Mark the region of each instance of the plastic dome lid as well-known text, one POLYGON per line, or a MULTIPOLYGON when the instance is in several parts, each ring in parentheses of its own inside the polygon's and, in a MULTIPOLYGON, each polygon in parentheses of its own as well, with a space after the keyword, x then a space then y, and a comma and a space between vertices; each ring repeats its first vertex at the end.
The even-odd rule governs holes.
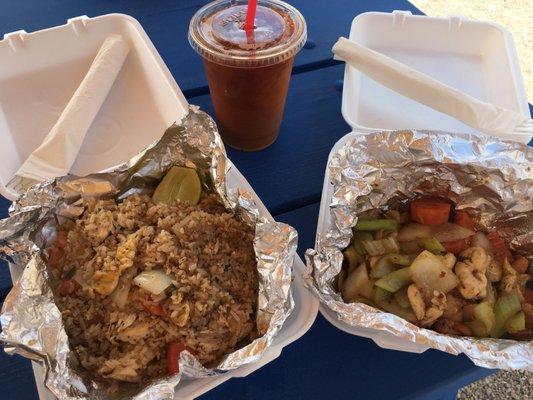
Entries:
POLYGON ((256 67, 274 64, 293 57, 303 46, 307 36, 306 23, 302 15, 293 7, 281 1, 275 0, 267 0, 258 2, 255 20, 255 29, 251 32, 247 32, 244 28, 247 6, 247 0, 218 0, 203 7, 192 18, 189 29, 189 41, 191 45, 202 57, 216 63, 240 67, 256 67))

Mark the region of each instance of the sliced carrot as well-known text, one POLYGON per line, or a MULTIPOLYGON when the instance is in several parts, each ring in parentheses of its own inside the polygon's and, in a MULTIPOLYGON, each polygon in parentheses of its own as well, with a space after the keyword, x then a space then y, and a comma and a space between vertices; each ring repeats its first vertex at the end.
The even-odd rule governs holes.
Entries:
POLYGON ((153 315, 160 316, 165 316, 166 314, 165 308, 160 304, 143 304, 144 308, 153 315))
POLYGON ((166 316, 166 310, 163 304, 159 303, 155 303, 150 301, 147 299, 140 299, 140 302, 144 309, 153 315, 160 316, 166 316))
POLYGON ((467 238, 453 241, 443 242, 441 243, 444 248, 445 248, 446 252, 451 252, 449 253, 457 254, 461 252, 469 247, 471 242, 471 237, 467 238))
POLYGON ((410 206, 411 218, 416 222, 426 225, 439 225, 448 222, 451 208, 451 204, 439 199, 423 198, 411 202, 410 206))
POLYGON ((476 230, 476 225, 474 221, 466 211, 462 210, 458 210, 455 214, 454 222, 458 225, 467 229, 471 230, 475 232, 476 230))
POLYGON ((68 296, 75 292, 79 286, 79 284, 73 279, 64 279, 60 284, 58 290, 60 295, 63 296, 68 296))
POLYGON ((493 231, 488 234, 487 237, 491 245, 492 251, 496 260, 502 264, 507 257, 508 262, 512 262, 512 257, 510 252, 506 244, 497 231, 493 231))
POLYGON ((524 297, 526 302, 533 305, 533 289, 527 288, 525 290, 524 297))
POLYGON ((167 348, 167 370, 169 375, 173 375, 179 372, 179 363, 180 353, 186 349, 186 347, 184 343, 180 341, 176 341, 168 343, 167 348))

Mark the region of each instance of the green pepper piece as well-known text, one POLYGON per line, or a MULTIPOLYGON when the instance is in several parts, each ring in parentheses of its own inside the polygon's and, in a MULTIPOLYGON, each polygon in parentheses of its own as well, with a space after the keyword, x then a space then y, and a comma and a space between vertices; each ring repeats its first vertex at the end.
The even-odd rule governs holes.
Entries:
POLYGON ((375 219, 369 220, 359 219, 355 225, 354 230, 359 231, 366 231, 389 230, 396 230, 398 227, 398 222, 393 219, 375 219))
POLYGON ((392 293, 397 291, 404 286, 412 282, 410 267, 406 267, 392 272, 386 275, 375 282, 375 285, 392 293))

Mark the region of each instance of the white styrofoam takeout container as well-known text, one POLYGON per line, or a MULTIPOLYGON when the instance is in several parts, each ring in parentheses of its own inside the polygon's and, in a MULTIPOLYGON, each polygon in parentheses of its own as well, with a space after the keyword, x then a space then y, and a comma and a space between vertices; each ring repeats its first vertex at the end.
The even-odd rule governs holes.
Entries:
MULTIPOLYGON (((391 13, 369 12, 356 16, 351 24, 350 39, 408 65, 446 84, 484 101, 518 112, 526 117, 530 115, 512 36, 507 30, 496 24, 469 20, 463 17, 436 18, 424 16, 414 16, 408 11, 395 11, 391 13)), ((353 131, 340 139, 331 150, 330 157, 357 135, 386 130, 419 129, 441 130, 452 132, 481 133, 449 116, 441 113, 397 93, 375 82, 347 64, 345 70, 342 103, 342 115, 353 131)), ((336 313, 321 303, 320 312, 333 325, 348 333, 369 338, 382 348, 421 353, 430 347, 398 338, 384 331, 351 326, 338 319, 336 313)), ((329 207, 333 190, 328 169, 326 170, 322 194, 317 231, 317 236, 327 231, 331 224, 329 207)))
MULTIPOLYGON (((127 160, 161 136, 166 128, 187 114, 188 104, 173 77, 138 21, 127 15, 111 14, 92 18, 84 16, 71 19, 64 25, 30 33, 20 31, 6 34, 0 44, 0 140, 0 161, 0 193, 11 200, 17 196, 4 187, 25 159, 41 142, 55 122, 87 71, 100 46, 108 35, 119 33, 129 42, 131 50, 110 92, 89 131, 71 173, 81 175, 107 169, 127 160)), ((175 398, 186 399, 197 397, 232 377, 244 377, 279 356, 283 347, 296 340, 310 328, 318 313, 318 302, 304 286, 302 276, 306 267, 297 255, 294 264, 294 280, 292 286, 295 308, 271 346, 260 360, 220 376, 187 381, 176 390, 175 398)), ((266 208, 237 168, 232 165, 228 174, 228 185, 251 191, 258 205, 261 216, 272 219, 266 208)), ((38 364, 33 363, 40 400, 53 399, 52 395, 43 386, 44 371, 38 364)), ((13 280, 17 279, 21 272, 10 266, 13 280)))
MULTIPOLYGON (((529 108, 524 88, 513 38, 505 28, 493 23, 469 20, 460 16, 444 18, 411 15, 409 11, 395 11, 391 13, 369 12, 358 15, 352 22, 349 39, 403 63, 475 98, 519 113, 530 119, 529 108)), ((343 117, 355 132, 365 133, 380 130, 422 129, 441 130, 451 132, 480 133, 455 119, 399 94, 377 83, 354 68, 347 65, 345 69, 342 108, 343 117)))

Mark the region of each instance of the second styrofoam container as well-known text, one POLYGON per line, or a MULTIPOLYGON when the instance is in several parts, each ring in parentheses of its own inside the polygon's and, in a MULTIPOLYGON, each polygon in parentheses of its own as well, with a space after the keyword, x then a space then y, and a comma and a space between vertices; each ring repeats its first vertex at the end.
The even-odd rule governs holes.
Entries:
MULTIPOLYGON (((406 11, 395 11, 391 13, 370 12, 358 15, 352 22, 349 39, 392 58, 445 84, 483 101, 518 113, 530 119, 529 108, 522 79, 515 47, 511 34, 505 28, 493 23, 469 20, 461 16, 441 18, 413 15, 406 11)), ((379 84, 352 67, 346 66, 345 71, 341 114, 354 131, 365 133, 380 130, 425 129, 467 133, 480 133, 472 128, 446 115, 399 94, 379 84)))
MULTIPOLYGON (((162 135, 166 128, 187 114, 188 104, 177 84, 152 43, 138 21, 126 15, 110 14, 93 18, 84 16, 70 19, 67 24, 31 33, 22 31, 6 34, 0 44, 0 148, 0 193, 11 200, 17 197, 17 193, 10 192, 5 186, 26 158, 41 142, 55 122, 83 78, 102 43, 109 34, 121 34, 130 45, 130 52, 108 96, 88 132, 72 171, 75 175, 83 175, 107 169, 126 161, 162 135)), ((279 356, 284 347, 297 339, 307 331, 315 320, 318 310, 318 302, 303 285, 302 275, 306 267, 297 255, 293 264, 294 279, 291 287, 295 305, 293 312, 260 360, 222 375, 183 382, 176 391, 175 398, 192 399, 219 385, 230 378, 246 376, 279 356)), ((230 164, 227 183, 230 188, 239 187, 252 193, 262 217, 273 219, 249 184, 236 167, 230 164)), ((43 368, 33 363, 40 400, 53 398, 43 385, 43 368)), ((20 271, 10 266, 13 281, 19 277, 20 271)))
MULTIPOLYGON (((408 11, 395 11, 391 13, 370 12, 358 15, 352 22, 349 38, 361 44, 410 66, 450 86, 486 102, 520 113, 526 117, 530 117, 529 110, 513 41, 509 32, 496 24, 469 20, 463 17, 436 18, 424 16, 414 16, 408 11)), ((439 130, 451 132, 480 133, 449 116, 441 113, 390 90, 369 78, 348 64, 345 68, 342 103, 342 115, 353 130, 338 141, 330 152, 330 157, 357 135, 386 130, 419 129, 439 130)), ((372 339, 376 344, 384 348, 418 353, 425 352, 429 347, 402 339, 384 331, 352 326, 341 321, 333 310, 321 303, 320 311, 325 318, 336 327, 348 333, 372 339)), ((326 169, 317 230, 317 236, 327 231, 331 223, 329 206, 333 189, 328 171, 326 169)))

